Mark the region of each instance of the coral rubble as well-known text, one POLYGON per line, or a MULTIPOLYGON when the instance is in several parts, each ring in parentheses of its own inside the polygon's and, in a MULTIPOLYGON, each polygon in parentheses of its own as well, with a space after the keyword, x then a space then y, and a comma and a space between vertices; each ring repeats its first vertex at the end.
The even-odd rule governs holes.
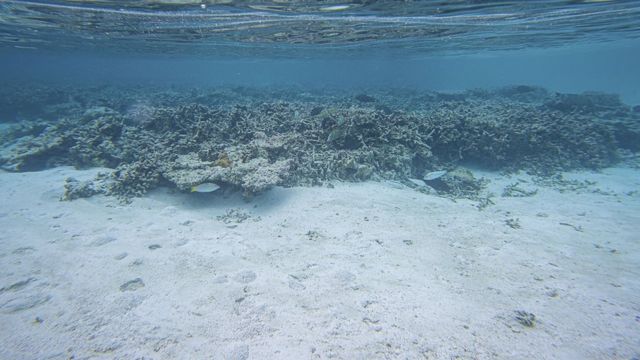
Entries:
POLYGON ((500 170, 526 170, 539 175, 551 175, 563 170, 583 168, 597 169, 614 164, 624 155, 640 149, 640 113, 625 105, 614 95, 596 93, 560 94, 529 86, 516 86, 493 90, 474 90, 453 94, 399 90, 357 92, 307 92, 296 89, 259 89, 233 88, 172 90, 137 87, 127 88, 97 87, 91 89, 31 87, 40 96, 34 99, 27 88, 9 86, 1 90, 0 114, 3 130, 0 136, 0 167, 10 171, 31 171, 59 165, 112 167, 112 173, 90 183, 67 180, 65 198, 70 199, 101 193, 129 198, 141 195, 157 186, 166 185, 186 190, 199 183, 212 182, 224 187, 241 189, 247 196, 277 185, 313 185, 335 180, 353 181, 421 178, 432 170, 452 169, 429 185, 438 191, 464 197, 476 196, 483 183, 458 165, 465 164, 500 170))

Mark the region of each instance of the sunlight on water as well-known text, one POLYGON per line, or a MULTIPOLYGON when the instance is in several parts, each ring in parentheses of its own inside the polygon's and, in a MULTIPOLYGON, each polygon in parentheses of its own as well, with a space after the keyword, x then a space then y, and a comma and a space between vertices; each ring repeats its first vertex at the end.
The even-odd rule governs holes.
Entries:
POLYGON ((460 1, 443 3, 435 1, 400 3, 392 1, 346 2, 255 2, 159 1, 149 2, 53 1, 47 2, 10 0, 0 3, 0 42, 17 48, 68 49, 96 49, 121 52, 176 54, 182 53, 228 56, 250 54, 265 56, 319 54, 336 54, 345 49, 351 54, 369 54, 378 49, 397 49, 406 54, 452 53, 560 46, 570 42, 600 41, 639 37, 640 2, 632 1, 569 1, 483 2, 471 4, 460 1))

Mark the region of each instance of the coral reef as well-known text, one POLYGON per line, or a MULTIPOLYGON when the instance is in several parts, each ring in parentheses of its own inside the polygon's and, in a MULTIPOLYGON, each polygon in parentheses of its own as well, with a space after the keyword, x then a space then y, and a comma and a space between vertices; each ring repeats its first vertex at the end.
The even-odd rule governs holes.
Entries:
POLYGON ((224 88, 208 89, 175 89, 94 87, 90 88, 7 87, 0 92, 6 96, 0 104, 3 130, 0 135, 0 167, 10 171, 31 171, 59 165, 111 167, 112 173, 95 180, 96 184, 68 180, 64 198, 71 199, 102 193, 127 198, 139 196, 161 184, 185 190, 204 182, 213 182, 223 187, 239 189, 249 196, 277 185, 315 185, 337 180, 356 181, 389 179, 402 180, 420 178, 434 170, 453 169, 430 185, 438 191, 456 197, 476 197, 484 182, 459 166, 465 164, 506 171, 525 170, 541 176, 550 176, 562 170, 610 166, 640 149, 640 113, 622 103, 617 96, 599 93, 567 94, 550 93, 544 89, 522 85, 489 91, 479 89, 450 94, 425 91, 395 90, 357 92, 337 91, 311 92, 293 88, 281 89, 224 88))
POLYGON ((83 198, 87 198, 99 194, 106 194, 110 192, 111 179, 111 175, 107 173, 99 173, 94 179, 81 181, 71 177, 65 180, 64 188, 64 192, 60 200, 68 201, 83 198))

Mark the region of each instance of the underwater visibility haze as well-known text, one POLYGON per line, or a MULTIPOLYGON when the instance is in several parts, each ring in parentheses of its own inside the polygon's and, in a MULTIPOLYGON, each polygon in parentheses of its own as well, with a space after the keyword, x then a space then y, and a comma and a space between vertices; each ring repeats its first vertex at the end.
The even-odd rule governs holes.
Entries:
POLYGON ((323 0, 137 0, 131 1, 81 0, 0 1, 0 309, 0 359, 640 359, 640 77, 640 1, 617 0, 451 1, 323 0))

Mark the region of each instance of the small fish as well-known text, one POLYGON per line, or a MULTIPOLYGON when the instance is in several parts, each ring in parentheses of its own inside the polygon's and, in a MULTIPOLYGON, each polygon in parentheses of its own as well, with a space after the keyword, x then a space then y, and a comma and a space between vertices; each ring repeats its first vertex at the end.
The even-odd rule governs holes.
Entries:
POLYGON ((328 11, 326 12, 333 11, 341 11, 346 10, 350 8, 350 5, 334 5, 332 6, 321 7, 320 10, 321 11, 328 11))
POLYGON ((214 183, 210 183, 206 182, 207 183, 203 183, 191 187, 191 192, 198 192, 203 193, 212 192, 217 190, 221 187, 220 186, 214 183))
POLYGON ((445 175, 447 172, 446 170, 442 170, 440 171, 436 171, 430 172, 425 175, 423 179, 426 181, 429 181, 437 179, 445 175))

